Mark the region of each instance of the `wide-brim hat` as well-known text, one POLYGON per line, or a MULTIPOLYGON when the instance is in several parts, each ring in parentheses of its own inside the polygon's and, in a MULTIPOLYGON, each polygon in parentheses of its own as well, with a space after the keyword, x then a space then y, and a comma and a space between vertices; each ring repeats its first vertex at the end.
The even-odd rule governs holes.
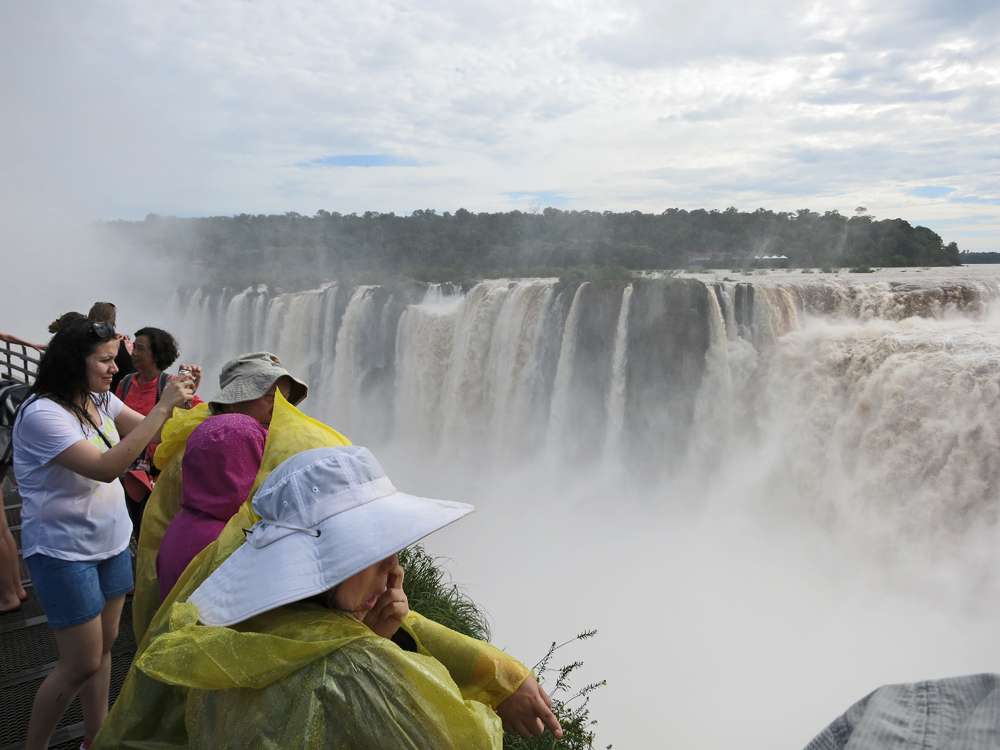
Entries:
POLYGON ((393 486, 373 455, 361 446, 315 448, 288 458, 267 477, 251 503, 261 519, 247 533, 247 540, 192 593, 189 599, 198 608, 200 621, 207 625, 228 626, 288 603, 298 601, 329 590, 364 569, 387 558, 433 532, 474 511, 473 505, 419 497, 400 492, 393 486))
POLYGON ((300 403, 308 395, 308 385, 291 375, 284 367, 278 357, 268 352, 254 352, 241 355, 231 360, 224 365, 220 374, 220 392, 211 398, 211 403, 232 404, 258 399, 265 395, 279 378, 288 377, 292 383, 288 401, 293 405, 300 403))

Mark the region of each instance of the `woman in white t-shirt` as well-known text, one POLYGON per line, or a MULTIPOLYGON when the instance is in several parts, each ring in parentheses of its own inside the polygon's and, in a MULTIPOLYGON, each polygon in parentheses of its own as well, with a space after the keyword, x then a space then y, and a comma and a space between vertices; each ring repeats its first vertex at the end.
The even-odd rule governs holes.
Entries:
POLYGON ((165 387, 159 402, 146 417, 125 406, 110 390, 119 345, 112 325, 89 318, 73 322, 55 334, 41 360, 31 394, 20 409, 13 430, 15 476, 22 501, 22 549, 36 593, 55 636, 59 652, 57 665, 40 686, 32 708, 25 750, 43 750, 74 695, 81 694, 86 747, 107 715, 110 677, 110 649, 116 638, 124 597, 133 585, 129 549, 131 526, 119 477, 150 442, 158 442, 160 429, 175 408, 193 397, 191 379, 174 380, 165 387))

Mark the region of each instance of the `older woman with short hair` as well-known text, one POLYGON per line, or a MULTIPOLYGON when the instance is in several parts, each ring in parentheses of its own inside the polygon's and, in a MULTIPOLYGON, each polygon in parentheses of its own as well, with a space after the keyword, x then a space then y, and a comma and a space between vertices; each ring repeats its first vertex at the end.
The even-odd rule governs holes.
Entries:
MULTIPOLYGON (((160 398, 164 388, 171 377, 165 372, 176 360, 179 355, 179 348, 173 336, 167 331, 152 327, 143 327, 136 332, 131 357, 136 370, 122 377, 115 391, 124 404, 141 414, 148 414, 160 398)), ((122 478, 125 489, 129 514, 132 520, 136 538, 140 534, 144 508, 158 473, 153 466, 153 457, 157 446, 152 442, 146 450, 129 468, 122 478)), ((196 391, 201 379, 201 367, 196 365, 182 364, 181 369, 187 371, 193 380, 193 386, 196 391)), ((197 395, 184 405, 188 408, 203 402, 197 395)))

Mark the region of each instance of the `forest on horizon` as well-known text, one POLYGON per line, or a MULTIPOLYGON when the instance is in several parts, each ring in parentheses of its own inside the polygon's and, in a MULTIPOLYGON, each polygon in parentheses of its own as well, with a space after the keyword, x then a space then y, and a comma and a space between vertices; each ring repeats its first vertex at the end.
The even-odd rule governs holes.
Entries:
POLYGON ((369 211, 361 215, 321 211, 310 217, 295 213, 184 218, 149 215, 142 221, 107 221, 104 226, 119 238, 170 257, 180 257, 209 279, 222 283, 269 281, 275 283, 334 278, 345 275, 390 275, 426 281, 456 281, 488 276, 560 275, 560 269, 583 267, 610 274, 695 267, 746 268, 760 264, 754 256, 786 256, 780 263, 789 267, 959 266, 970 253, 961 253, 955 241, 945 245, 938 233, 899 218, 877 220, 861 206, 849 217, 833 210, 820 214, 804 208, 794 212, 720 210, 668 208, 661 213, 562 210, 550 207, 543 210, 476 213, 463 209, 438 214, 435 209, 417 210, 407 216, 369 211))

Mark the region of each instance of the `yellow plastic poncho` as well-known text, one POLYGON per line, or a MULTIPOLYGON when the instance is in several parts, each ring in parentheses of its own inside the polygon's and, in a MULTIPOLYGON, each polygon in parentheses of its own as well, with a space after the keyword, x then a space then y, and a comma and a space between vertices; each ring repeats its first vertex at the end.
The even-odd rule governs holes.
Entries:
MULTIPOLYGON (((166 529, 179 511, 182 492, 182 461, 187 439, 204 420, 211 417, 207 404, 200 404, 191 410, 176 409, 161 431, 161 440, 154 457, 154 463, 162 472, 147 503, 143 518, 136 561, 136 586, 133 601, 133 625, 137 640, 144 634, 160 605, 155 561, 166 529)), ((261 467, 250 493, 250 498, 269 473, 287 457, 311 448, 350 445, 350 441, 338 432, 320 422, 305 415, 285 400, 280 391, 276 391, 275 404, 261 467)), ((256 522, 257 515, 250 509, 250 514, 256 522)))
MULTIPOLYGON (((93 748, 276 748, 456 748, 501 748, 500 722, 493 710, 532 673, 520 663, 490 645, 458 634, 411 611, 402 626, 415 640, 419 653, 410 653, 374 633, 353 617, 306 603, 288 604, 230 628, 199 625, 196 607, 185 600, 245 539, 243 531, 258 520, 248 499, 215 541, 192 561, 162 606, 156 610, 155 551, 166 527, 180 506, 180 459, 185 438, 206 415, 187 413, 165 433, 167 463, 150 500, 153 524, 143 523, 139 562, 154 565, 153 572, 138 570, 135 604, 143 597, 150 621, 120 695, 93 744, 93 748)), ((277 396, 261 468, 250 496, 270 472, 288 456, 312 447, 349 444, 339 433, 304 415, 277 396)))

